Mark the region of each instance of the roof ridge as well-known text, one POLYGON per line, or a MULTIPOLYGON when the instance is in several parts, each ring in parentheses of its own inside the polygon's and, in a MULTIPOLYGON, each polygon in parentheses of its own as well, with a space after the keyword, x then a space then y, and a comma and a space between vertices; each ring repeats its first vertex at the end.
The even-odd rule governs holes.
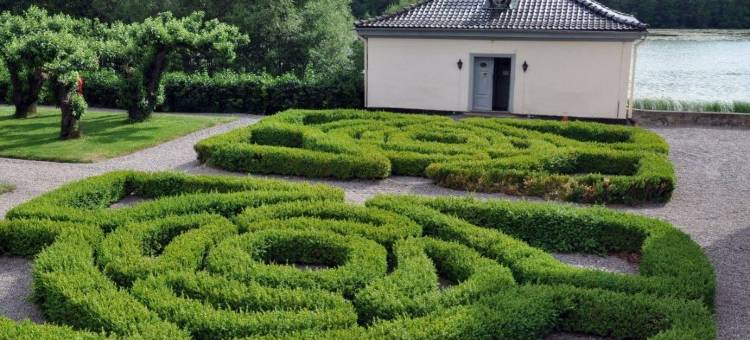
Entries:
POLYGON ((602 4, 597 1, 593 0, 572 0, 593 11, 594 13, 607 16, 609 18, 624 24, 632 25, 640 28, 644 28, 648 27, 648 25, 638 20, 634 15, 616 10, 602 4))
POLYGON ((397 16, 409 11, 419 6, 421 6, 433 1, 435 0, 421 0, 409 5, 404 7, 400 9, 393 13, 385 14, 367 19, 359 20, 355 21, 355 26, 359 26, 359 25, 377 21, 397 16))

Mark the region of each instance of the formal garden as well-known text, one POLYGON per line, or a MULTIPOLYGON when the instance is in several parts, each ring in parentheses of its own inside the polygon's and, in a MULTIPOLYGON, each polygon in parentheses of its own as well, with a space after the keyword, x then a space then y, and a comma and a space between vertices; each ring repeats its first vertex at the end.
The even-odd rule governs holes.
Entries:
POLYGON ((575 208, 549 204, 408 196, 380 196, 359 207, 344 203, 342 191, 324 185, 294 184, 280 181, 158 173, 116 172, 73 183, 14 208, 0 224, 0 250, 10 255, 35 256, 33 296, 48 321, 62 326, 1 322, 2 333, 43 338, 100 338, 114 336, 154 339, 215 339, 266 336, 282 338, 455 338, 539 338, 554 331, 571 331, 619 338, 706 339, 714 336, 712 313, 714 290, 713 271, 704 253, 688 236, 663 221, 597 208, 575 208), (641 253, 639 276, 570 267, 551 257, 550 251, 605 253, 615 251, 641 253), (138 205, 112 210, 111 205, 132 194, 150 200, 138 205))
POLYGON ((669 200, 675 186, 674 170, 667 157, 669 146, 657 134, 637 128, 590 123, 503 119, 469 118, 456 121, 449 117, 443 117, 349 110, 312 111, 290 110, 265 119, 260 123, 205 140, 196 145, 199 158, 210 165, 233 171, 325 178, 352 179, 380 179, 395 175, 430 177, 439 185, 462 190, 504 193, 514 195, 541 196, 546 198, 589 203, 629 203, 665 202, 669 200))
MULTIPOLYGON (((32 260, 30 298, 45 322, 18 321, 0 316, 0 339, 252 339, 259 338, 318 339, 539 339, 562 332, 622 339, 715 339, 716 279, 710 259, 695 240, 665 220, 610 209, 604 205, 659 206, 670 202, 678 185, 669 145, 659 134, 639 127, 572 121, 457 117, 362 110, 361 47, 351 33, 350 3, 343 1, 237 1, 202 12, 178 5, 174 13, 154 13, 139 1, 91 2, 70 16, 31 6, 0 14, 0 115, 0 168, 9 179, 55 178, 43 193, 0 182, 0 195, 18 195, 0 223, 0 256, 32 260), (159 150, 136 165, 113 167, 117 159, 208 128, 240 122, 235 117, 164 112, 264 114, 268 116, 220 134, 194 137, 188 159, 172 159, 174 172, 146 172, 175 149, 159 150), (425 179, 451 191, 447 198, 387 193, 371 196, 362 204, 353 204, 340 184, 361 183, 375 185, 402 176, 425 179), (624 257, 638 269, 633 275, 571 265, 554 257, 557 253, 624 257), (483 193, 571 203, 462 197, 483 193), (238 176, 208 176, 183 173, 206 169, 231 172, 238 176), (48 168, 25 160, 92 164, 53 164, 48 168), (259 177, 291 176, 306 183, 259 177)), ((365 9, 359 0, 353 5, 364 14, 384 4, 365 9)), ((394 0, 389 11, 404 3, 394 0)))

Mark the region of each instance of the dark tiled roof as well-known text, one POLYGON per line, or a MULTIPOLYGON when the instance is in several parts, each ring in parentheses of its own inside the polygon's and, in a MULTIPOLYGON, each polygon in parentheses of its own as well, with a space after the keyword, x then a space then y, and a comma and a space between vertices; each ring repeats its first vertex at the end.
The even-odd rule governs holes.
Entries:
POLYGON ((486 6, 487 0, 423 0, 393 14, 356 22, 356 28, 471 30, 511 30, 526 31, 543 30, 566 31, 644 31, 648 27, 634 17, 608 8, 592 0, 518 0, 508 9, 491 9, 486 6))

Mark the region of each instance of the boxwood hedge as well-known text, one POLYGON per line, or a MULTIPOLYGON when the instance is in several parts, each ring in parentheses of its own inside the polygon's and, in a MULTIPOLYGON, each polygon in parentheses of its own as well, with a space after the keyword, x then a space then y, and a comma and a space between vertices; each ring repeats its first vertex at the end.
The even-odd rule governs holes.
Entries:
POLYGON ((576 208, 567 205, 405 196, 379 196, 359 207, 345 203, 342 191, 326 186, 243 178, 189 176, 175 173, 115 172, 73 183, 14 208, 0 224, 0 253, 35 257, 33 295, 48 321, 55 324, 39 325, 0 320, 0 338, 57 339, 95 339, 118 338, 161 339, 303 338, 316 339, 442 339, 541 338, 554 331, 578 332, 614 338, 711 339, 715 334, 713 317, 714 273, 703 251, 684 234, 663 221, 597 208, 576 208), (641 253, 640 275, 627 275, 573 267, 554 260, 549 251, 600 253, 627 251, 641 253), (150 200, 116 210, 109 206, 131 194, 150 200))
POLYGON ((654 133, 638 128, 581 122, 535 121, 531 120, 472 118, 456 121, 447 117, 346 110, 290 110, 265 119, 258 124, 204 140, 195 146, 200 161, 226 170, 255 173, 348 179, 379 179, 394 175, 422 176, 432 178, 438 185, 463 190, 537 196, 553 199, 590 203, 622 203, 665 202, 670 199, 675 186, 674 171, 668 157, 668 144, 654 133))

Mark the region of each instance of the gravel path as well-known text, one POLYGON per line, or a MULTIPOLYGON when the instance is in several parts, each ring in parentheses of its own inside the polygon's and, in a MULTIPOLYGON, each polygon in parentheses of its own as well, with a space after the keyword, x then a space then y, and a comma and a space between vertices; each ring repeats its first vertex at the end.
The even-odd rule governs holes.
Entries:
MULTIPOLYGON (((679 185, 671 202, 663 205, 636 207, 613 207, 665 219, 689 234, 704 248, 714 264, 718 280, 716 307, 719 339, 744 339, 750 332, 750 211, 746 206, 750 194, 750 130, 692 127, 688 128, 653 128, 652 130, 665 137, 672 147, 671 157, 677 171, 679 185)), ((176 169, 193 173, 210 174, 226 174, 226 172, 198 165, 192 146, 198 141, 211 135, 256 122, 260 116, 244 116, 236 122, 204 130, 141 152, 95 164, 64 164, 4 159, 0 159, 0 180, 17 185, 15 192, 0 195, 0 218, 12 207, 69 181, 118 169, 157 170, 176 169)), ((380 181, 351 181, 315 180, 343 188, 350 202, 361 203, 379 193, 392 193, 432 195, 466 195, 484 198, 516 198, 498 194, 474 194, 437 187, 425 178, 393 177, 380 181)), ((28 261, 16 259, 0 259, 0 275, 12 279, 0 282, 0 301, 5 307, 0 313, 13 318, 36 317, 18 293, 28 290, 28 261)), ((633 266, 613 258, 602 258, 565 254, 555 254, 561 259, 572 264, 625 272, 634 272, 633 266)), ((305 179, 268 176, 298 181, 305 179)))
POLYGON ((4 217, 5 213, 13 207, 71 181, 116 170, 128 169, 150 171, 155 171, 175 169, 186 170, 199 166, 193 147, 197 142, 210 136, 222 133, 257 122, 262 116, 243 115, 236 121, 202 130, 174 140, 131 154, 96 163, 88 164, 58 163, 0 158, 0 181, 15 185, 16 189, 12 192, 0 195, 0 218, 4 217))

